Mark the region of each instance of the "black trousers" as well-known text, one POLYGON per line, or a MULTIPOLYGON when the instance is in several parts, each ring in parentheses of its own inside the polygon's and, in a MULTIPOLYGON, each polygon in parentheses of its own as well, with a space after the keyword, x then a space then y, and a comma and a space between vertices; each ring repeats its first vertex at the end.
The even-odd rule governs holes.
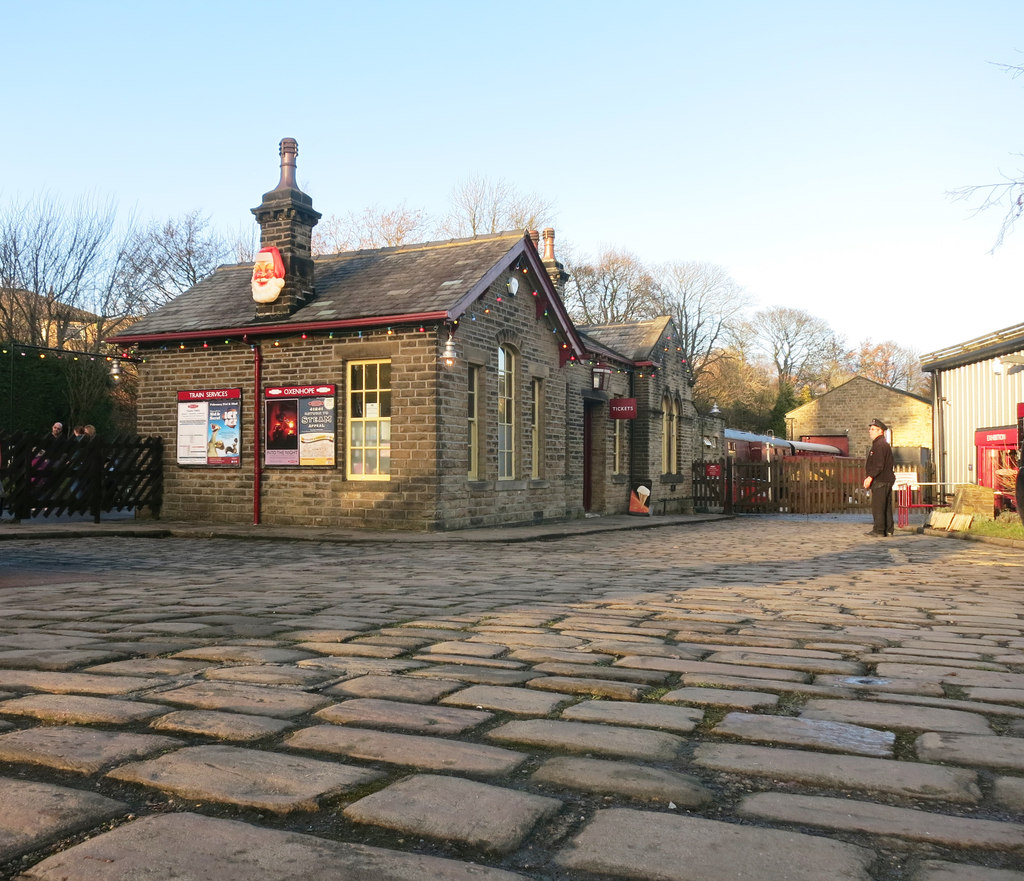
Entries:
POLYGON ((882 534, 890 534, 894 533, 893 510, 893 498, 892 494, 893 484, 871 483, 871 494, 873 521, 873 531, 882 534))

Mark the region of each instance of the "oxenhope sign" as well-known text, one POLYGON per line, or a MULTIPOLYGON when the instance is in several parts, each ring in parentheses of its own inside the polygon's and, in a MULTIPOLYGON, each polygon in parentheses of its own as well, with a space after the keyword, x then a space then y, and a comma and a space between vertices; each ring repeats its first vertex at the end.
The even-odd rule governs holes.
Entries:
POLYGON ((609 400, 609 414, 611 419, 635 419, 637 416, 637 403, 635 398, 618 398, 609 400))

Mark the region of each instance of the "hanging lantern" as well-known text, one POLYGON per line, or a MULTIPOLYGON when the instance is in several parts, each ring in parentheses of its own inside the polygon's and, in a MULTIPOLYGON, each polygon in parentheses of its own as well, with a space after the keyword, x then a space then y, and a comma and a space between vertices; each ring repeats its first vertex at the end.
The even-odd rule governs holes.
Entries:
POLYGON ((455 364, 457 360, 457 355, 454 344, 453 338, 450 334, 444 346, 440 361, 447 368, 452 368, 455 364))
POLYGON ((592 376, 593 388, 596 390, 606 391, 608 388, 609 379, 612 373, 612 368, 602 363, 598 362, 592 367, 592 376))

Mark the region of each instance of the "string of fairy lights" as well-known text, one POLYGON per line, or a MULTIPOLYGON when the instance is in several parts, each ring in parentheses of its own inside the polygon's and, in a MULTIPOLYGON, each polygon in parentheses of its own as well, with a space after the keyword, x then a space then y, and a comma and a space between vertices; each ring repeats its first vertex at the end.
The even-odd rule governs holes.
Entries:
POLYGON ((17 356, 25 358, 30 357, 42 360, 50 359, 59 361, 66 360, 76 362, 91 362, 102 361, 110 365, 112 373, 115 364, 122 361, 137 362, 144 360, 129 351, 121 351, 117 354, 107 354, 66 349, 15 342, 0 344, 0 356, 17 356))

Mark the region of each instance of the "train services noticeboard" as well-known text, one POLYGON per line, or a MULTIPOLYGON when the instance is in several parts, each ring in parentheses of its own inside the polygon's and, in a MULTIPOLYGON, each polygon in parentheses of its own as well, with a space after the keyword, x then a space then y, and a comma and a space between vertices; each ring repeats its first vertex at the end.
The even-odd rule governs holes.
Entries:
POLYGON ((324 384, 265 388, 265 407, 264 460, 266 465, 331 466, 335 465, 335 437, 336 427, 335 386, 324 384))
POLYGON ((240 432, 241 388, 180 391, 177 394, 178 403, 177 420, 177 461, 179 465, 240 466, 240 432))

